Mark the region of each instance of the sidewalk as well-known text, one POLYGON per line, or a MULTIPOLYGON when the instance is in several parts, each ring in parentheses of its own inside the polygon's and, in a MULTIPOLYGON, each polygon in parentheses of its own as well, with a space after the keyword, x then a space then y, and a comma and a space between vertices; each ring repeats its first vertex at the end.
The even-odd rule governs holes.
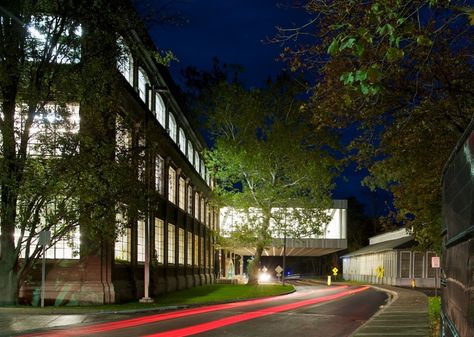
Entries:
POLYGON ((41 329, 58 328, 69 325, 102 323, 107 321, 111 321, 129 318, 131 314, 138 313, 156 313, 184 308, 188 306, 165 306, 163 307, 132 310, 112 311, 105 311, 89 312, 85 313, 79 309, 77 311, 66 310, 63 312, 56 310, 54 312, 45 308, 0 308, 0 337, 4 337, 16 335, 41 329))
POLYGON ((403 288, 399 288, 388 286, 378 286, 373 288, 379 288, 392 294, 393 297, 391 302, 352 334, 350 337, 429 337, 430 333, 427 296, 421 292, 403 288))

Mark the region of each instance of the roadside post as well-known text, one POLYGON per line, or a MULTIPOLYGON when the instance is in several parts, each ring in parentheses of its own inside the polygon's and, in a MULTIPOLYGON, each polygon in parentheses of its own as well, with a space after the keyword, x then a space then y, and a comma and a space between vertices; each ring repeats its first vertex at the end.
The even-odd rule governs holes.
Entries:
POLYGON ((440 257, 438 256, 434 256, 431 258, 431 262, 432 268, 436 269, 435 270, 435 297, 437 297, 438 280, 439 276, 440 262, 440 257))
POLYGON ((42 309, 44 307, 45 289, 45 262, 46 246, 50 244, 51 236, 51 231, 47 230, 42 230, 44 231, 39 232, 39 243, 43 248, 42 268, 42 272, 41 293, 41 305, 42 309))
MULTIPOLYGON (((275 269, 276 275, 278 279, 279 281, 282 275, 283 268, 282 267, 278 265, 275 269)), ((285 281, 283 277, 282 281, 282 285, 284 285, 285 281)))
POLYGON ((382 281, 384 274, 384 270, 383 266, 378 266, 376 269, 376 271, 377 279, 380 280, 381 283, 383 283, 382 281))

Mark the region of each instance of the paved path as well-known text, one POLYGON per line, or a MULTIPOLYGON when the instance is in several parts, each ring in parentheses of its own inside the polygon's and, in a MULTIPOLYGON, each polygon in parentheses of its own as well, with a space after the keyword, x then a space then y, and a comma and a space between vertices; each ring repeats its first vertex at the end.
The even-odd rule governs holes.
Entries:
POLYGON ((384 286, 379 287, 391 293, 393 297, 393 301, 380 311, 351 335, 351 337, 426 337, 430 336, 430 332, 427 296, 421 292, 408 289, 384 286))

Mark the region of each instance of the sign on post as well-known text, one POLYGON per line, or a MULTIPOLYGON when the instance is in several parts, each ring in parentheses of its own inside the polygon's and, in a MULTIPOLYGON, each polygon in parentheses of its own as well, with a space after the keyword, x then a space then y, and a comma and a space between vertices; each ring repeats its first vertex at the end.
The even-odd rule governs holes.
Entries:
POLYGON ((435 270, 435 297, 437 296, 438 280, 439 277, 438 276, 440 265, 440 257, 438 256, 433 256, 431 259, 431 265, 435 270))
POLYGON ((336 267, 335 266, 332 270, 334 276, 337 276, 338 272, 338 268, 336 267))
POLYGON ((39 239, 38 241, 39 245, 43 246, 47 246, 50 242, 51 236, 51 231, 47 230, 44 230, 39 232, 39 239))
POLYGON ((277 272, 277 277, 280 277, 283 270, 283 269, 282 267, 278 265, 275 269, 276 274, 277 272))
POLYGON ((383 266, 380 266, 376 268, 377 279, 378 278, 383 278, 384 274, 384 270, 383 266))

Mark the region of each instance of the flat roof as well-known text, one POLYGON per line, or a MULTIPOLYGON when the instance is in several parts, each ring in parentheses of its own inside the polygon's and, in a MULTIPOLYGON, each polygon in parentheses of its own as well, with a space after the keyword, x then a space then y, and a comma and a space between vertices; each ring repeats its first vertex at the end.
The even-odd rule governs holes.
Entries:
MULTIPOLYGON (((287 239, 286 248, 286 256, 306 256, 311 257, 327 255, 347 248, 347 239, 287 239)), ((283 244, 283 239, 273 239, 273 244, 263 250, 262 256, 283 256, 284 249, 283 244)), ((221 247, 240 255, 247 256, 251 256, 255 255, 256 247, 221 247)))
POLYGON ((370 245, 362 248, 358 250, 345 255, 340 258, 357 256, 369 254, 377 253, 385 251, 389 251, 400 248, 405 248, 413 246, 414 240, 412 236, 403 237, 398 239, 386 241, 370 245))

